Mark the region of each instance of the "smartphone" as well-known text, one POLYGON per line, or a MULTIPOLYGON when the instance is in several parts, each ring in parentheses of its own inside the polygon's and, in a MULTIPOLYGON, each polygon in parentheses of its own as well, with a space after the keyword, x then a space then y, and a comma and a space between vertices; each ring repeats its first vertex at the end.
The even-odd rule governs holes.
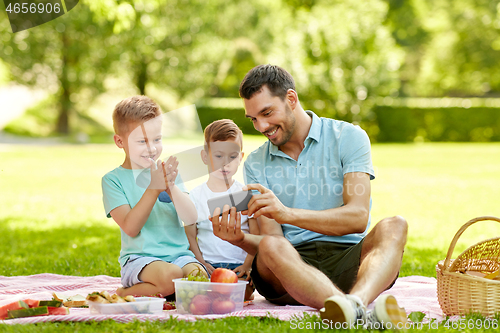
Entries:
POLYGON ((212 216, 216 208, 219 207, 221 211, 220 216, 222 215, 222 210, 225 205, 229 205, 231 207, 236 207, 237 212, 241 211, 248 210, 248 204, 253 195, 252 191, 239 191, 237 192, 231 193, 218 197, 210 199, 207 202, 211 216, 212 216))

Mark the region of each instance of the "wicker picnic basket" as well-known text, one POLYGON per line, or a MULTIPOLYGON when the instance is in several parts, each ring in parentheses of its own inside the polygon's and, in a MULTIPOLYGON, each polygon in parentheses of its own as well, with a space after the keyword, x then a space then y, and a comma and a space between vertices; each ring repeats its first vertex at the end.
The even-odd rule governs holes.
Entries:
POLYGON ((483 216, 471 220, 461 227, 454 237, 451 243, 445 260, 438 263, 436 267, 437 275, 437 294, 439 303, 444 314, 449 316, 456 315, 464 315, 472 312, 476 313, 480 313, 484 316, 491 317, 500 311, 500 280, 495 280, 473 275, 475 273, 491 273, 500 270, 500 237, 492 238, 478 243, 470 247, 463 252, 455 259, 451 259, 457 241, 464 231, 471 225, 477 222, 490 220, 500 222, 500 218, 489 216, 483 216))

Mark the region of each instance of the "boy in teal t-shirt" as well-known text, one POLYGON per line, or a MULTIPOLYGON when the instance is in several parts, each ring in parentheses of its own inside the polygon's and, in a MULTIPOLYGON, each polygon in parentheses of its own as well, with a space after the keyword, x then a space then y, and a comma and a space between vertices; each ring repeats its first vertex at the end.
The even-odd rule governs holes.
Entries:
POLYGON ((125 151, 125 159, 122 165, 106 174, 102 179, 103 201, 107 216, 112 218, 121 228, 121 250, 119 258, 123 288, 117 290, 118 296, 135 295, 153 295, 159 293, 166 297, 174 292, 173 279, 185 277, 191 273, 200 271, 207 275, 204 267, 198 262, 189 248, 189 243, 184 230, 183 221, 188 225, 196 222, 197 214, 194 205, 187 194, 184 185, 176 178, 178 162, 175 157, 170 157, 166 162, 156 161, 162 152, 162 120, 160 107, 146 96, 135 96, 126 99, 117 104, 113 113, 113 121, 115 133, 114 138, 116 145, 125 151))

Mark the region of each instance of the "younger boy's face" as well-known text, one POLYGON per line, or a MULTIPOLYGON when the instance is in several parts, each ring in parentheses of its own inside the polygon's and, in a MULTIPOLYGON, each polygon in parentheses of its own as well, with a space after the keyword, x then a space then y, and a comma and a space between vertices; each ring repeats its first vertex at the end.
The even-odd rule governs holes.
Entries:
POLYGON ((237 171, 243 156, 239 142, 233 139, 225 141, 210 142, 208 146, 208 151, 203 150, 202 154, 202 158, 205 164, 208 166, 210 175, 222 180, 231 179, 237 171))
POLYGON ((160 116, 142 123, 130 123, 129 126, 130 133, 128 135, 126 148, 124 147, 127 157, 130 162, 130 168, 133 169, 148 168, 151 164, 151 159, 156 162, 156 161, 160 156, 162 152, 162 121, 160 116))

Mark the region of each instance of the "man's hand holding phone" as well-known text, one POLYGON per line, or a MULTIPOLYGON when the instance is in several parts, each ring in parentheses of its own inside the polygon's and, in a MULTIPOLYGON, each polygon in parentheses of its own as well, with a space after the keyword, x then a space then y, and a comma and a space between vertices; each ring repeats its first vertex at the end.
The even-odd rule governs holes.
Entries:
POLYGON ((260 194, 253 195, 248 204, 248 211, 242 211, 242 214, 252 216, 255 218, 262 216, 272 219, 281 224, 286 224, 289 218, 291 218, 290 209, 281 202, 272 191, 259 184, 249 184, 242 188, 245 190, 256 190, 260 192, 260 194))
POLYGON ((213 215, 209 219, 212 223, 214 235, 218 237, 229 242, 234 245, 242 242, 245 236, 241 229, 241 213, 237 212, 235 207, 231 207, 231 209, 229 205, 224 205, 222 211, 222 216, 221 213, 221 209, 218 207, 214 210, 213 215))
POLYGON ((236 212, 246 211, 248 208, 248 204, 253 195, 252 191, 237 191, 239 192, 234 192, 224 195, 218 197, 212 198, 207 201, 207 204, 209 208, 210 213, 215 216, 214 212, 216 208, 223 208, 226 204, 230 207, 236 207, 236 212))

